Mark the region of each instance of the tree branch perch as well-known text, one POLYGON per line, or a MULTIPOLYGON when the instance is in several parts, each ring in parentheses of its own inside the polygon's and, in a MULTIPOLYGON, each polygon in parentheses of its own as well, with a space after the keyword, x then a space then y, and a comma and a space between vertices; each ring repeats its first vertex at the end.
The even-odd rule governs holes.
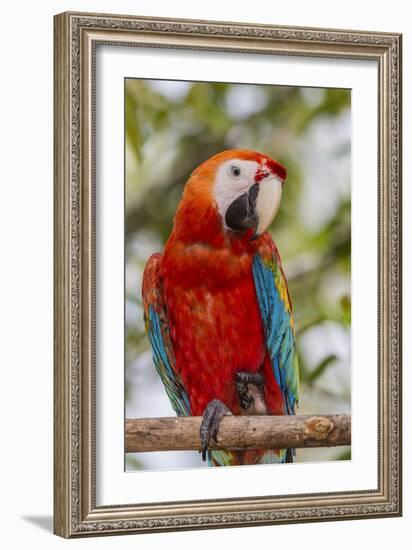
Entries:
MULTIPOLYGON (((220 425, 217 444, 210 444, 210 449, 224 449, 241 450, 259 448, 271 449, 276 448, 298 448, 339 446, 351 444, 351 415, 339 415, 253 416, 225 416, 220 425)), ((202 417, 168 417, 160 418, 126 419, 126 452, 139 452, 185 450, 200 450, 200 443, 199 432, 202 417)))

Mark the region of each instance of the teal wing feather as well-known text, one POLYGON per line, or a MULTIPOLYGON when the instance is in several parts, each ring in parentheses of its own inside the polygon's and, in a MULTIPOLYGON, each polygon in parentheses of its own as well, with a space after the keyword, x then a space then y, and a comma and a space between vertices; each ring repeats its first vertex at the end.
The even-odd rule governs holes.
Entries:
POLYGON ((164 300, 159 272, 160 254, 154 254, 149 259, 146 265, 143 278, 142 295, 144 310, 144 318, 146 330, 151 345, 153 356, 153 360, 158 373, 165 387, 168 396, 174 410, 178 416, 190 416, 190 405, 188 397, 178 373, 175 368, 175 361, 172 344, 170 336, 170 329, 164 300))
POLYGON ((283 395, 284 415, 290 415, 297 414, 299 374, 292 306, 285 276, 282 268, 279 254, 271 237, 267 233, 254 258, 253 269, 253 275, 263 323, 267 348, 271 361, 274 376, 283 395))

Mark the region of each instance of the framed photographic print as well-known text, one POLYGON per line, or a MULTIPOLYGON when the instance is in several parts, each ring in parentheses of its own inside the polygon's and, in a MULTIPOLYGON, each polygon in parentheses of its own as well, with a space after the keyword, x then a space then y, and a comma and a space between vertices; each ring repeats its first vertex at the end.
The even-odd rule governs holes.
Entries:
POLYGON ((54 532, 63 537, 257 525, 401 515, 401 34, 284 27, 222 22, 163 19, 101 14, 66 13, 55 16, 55 203, 54 532))

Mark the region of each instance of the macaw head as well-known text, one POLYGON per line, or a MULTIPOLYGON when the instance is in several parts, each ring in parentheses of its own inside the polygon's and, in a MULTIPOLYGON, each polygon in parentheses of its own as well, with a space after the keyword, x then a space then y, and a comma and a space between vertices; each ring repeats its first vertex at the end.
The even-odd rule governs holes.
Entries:
POLYGON ((216 203, 224 225, 227 230, 241 232, 254 228, 256 237, 266 231, 277 214, 281 201, 282 189, 286 176, 286 171, 284 167, 267 156, 254 152, 236 150, 225 153, 216 170, 214 192, 216 203))
POLYGON ((286 178, 286 170, 284 166, 265 155, 252 151, 239 149, 226 151, 213 156, 204 162, 193 172, 186 185, 181 206, 185 211, 195 214, 190 221, 191 227, 202 225, 213 225, 212 220, 205 216, 205 212, 214 212, 224 233, 242 233, 249 232, 253 238, 257 238, 268 229, 276 215, 280 206, 283 184, 286 178))

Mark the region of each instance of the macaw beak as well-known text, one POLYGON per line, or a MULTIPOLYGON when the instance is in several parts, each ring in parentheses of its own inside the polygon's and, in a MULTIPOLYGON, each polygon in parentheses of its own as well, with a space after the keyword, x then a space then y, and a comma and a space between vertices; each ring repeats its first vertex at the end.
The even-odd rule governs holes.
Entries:
POLYGON ((273 221, 280 207, 282 193, 283 181, 278 175, 272 175, 262 180, 258 185, 259 187, 255 204, 255 212, 257 220, 255 233, 253 239, 257 238, 265 232, 273 221))
POLYGON ((252 240, 256 239, 267 230, 275 217, 280 206, 283 181, 279 176, 271 175, 251 186, 248 192, 241 195, 231 203, 226 212, 225 219, 226 226, 233 231, 245 231, 252 228, 255 229, 252 240))
POLYGON ((225 215, 225 223, 228 228, 234 231, 245 231, 254 227, 257 227, 258 223, 258 219, 255 208, 256 204, 256 200, 258 193, 258 184, 254 184, 249 190, 248 192, 243 194, 234 200, 229 206, 225 215))

